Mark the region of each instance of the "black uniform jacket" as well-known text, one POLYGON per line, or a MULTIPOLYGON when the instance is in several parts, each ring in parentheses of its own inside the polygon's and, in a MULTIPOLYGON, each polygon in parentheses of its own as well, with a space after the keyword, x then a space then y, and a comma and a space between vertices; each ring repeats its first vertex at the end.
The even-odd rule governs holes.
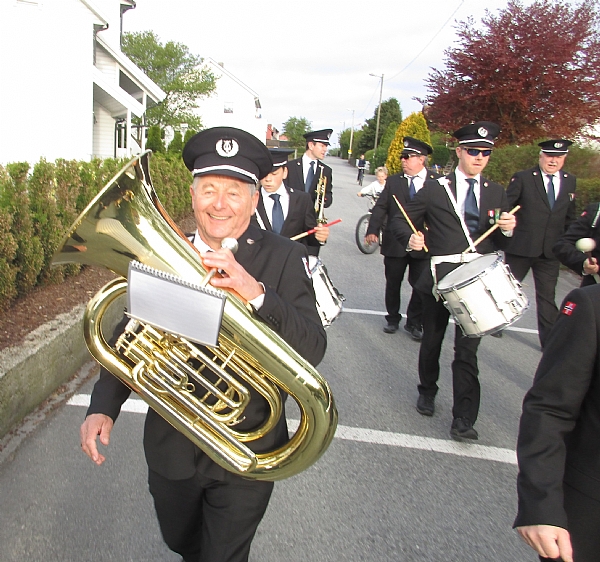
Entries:
MULTIPOLYGON (((318 224, 314 210, 314 204, 309 195, 305 192, 285 187, 290 195, 288 213, 286 217, 280 234, 288 238, 295 236, 313 228, 318 224)), ((270 218, 265 209, 262 190, 261 191, 256 212, 258 213, 266 230, 272 231, 272 226, 270 222, 270 218)), ((298 241, 309 247, 309 253, 311 253, 311 248, 320 248, 320 244, 316 239, 314 234, 302 238, 298 241)), ((252 216, 252 224, 260 226, 255 216, 252 216)))
MULTIPOLYGON (((560 237, 553 249, 553 253, 562 264, 568 267, 579 275, 583 274, 583 263, 587 259, 587 255, 576 249, 575 243, 582 238, 591 238, 596 242, 596 246, 591 255, 600 263, 600 203, 596 202, 587 206, 581 216, 575 221, 570 224, 566 233, 560 237)), ((582 287, 597 283, 592 275, 583 275, 582 287)))
MULTIPOLYGON (((321 161, 317 161, 314 179, 309 190, 313 203, 316 199, 316 190, 321 173, 326 182, 325 201, 325 208, 329 207, 332 203, 332 169, 321 161)), ((287 162, 288 175, 286 179, 286 185, 298 191, 304 191, 305 187, 304 176, 302 166, 302 158, 298 158, 287 162)))
POLYGON ((567 518, 563 506, 563 481, 594 500, 600 500, 600 284, 573 290, 564 301, 558 318, 551 331, 531 388, 525 396, 517 446, 519 472, 517 484, 518 494, 518 513, 514 526, 545 524, 567 528, 567 518))
POLYGON ((516 213, 517 225, 513 235, 506 247, 506 252, 525 257, 538 257, 543 255, 547 258, 555 258, 552 250, 559 237, 565 232, 567 227, 576 217, 575 199, 576 177, 560 170, 560 190, 551 210, 540 169, 537 165, 536 167, 518 172, 513 176, 507 189, 508 202, 511 209, 520 204, 522 208, 516 213))
MULTIPOLYGON (((266 324, 311 364, 317 365, 323 357, 326 349, 326 336, 316 308, 313 287, 306 271, 306 250, 304 246, 251 225, 238 240, 239 247, 235 258, 248 272, 265 285, 266 292, 263 305, 256 314, 258 321, 266 324)), ((213 462, 186 438, 150 408, 145 422, 144 447, 149 468, 167 478, 175 480, 191 478, 199 464, 204 474, 212 478, 226 479, 228 473, 213 462)), ((122 404, 129 396, 131 390, 103 368, 99 379, 95 385, 87 415, 94 413, 103 413, 116 420, 122 404)), ((285 416, 283 414, 276 427, 264 437, 249 445, 256 452, 270 450, 285 443, 288 438, 285 416)), ((236 427, 241 430, 256 427, 265 419, 266 401, 252 390, 251 401, 245 412, 246 419, 236 427)))
MULTIPOLYGON (((422 224, 427 224, 426 243, 431 256, 440 256, 461 253, 468 248, 468 242, 456 213, 443 185, 438 182, 446 180, 452 193, 456 198, 456 175, 452 173, 443 179, 427 180, 423 187, 407 205, 405 209, 416 228, 422 231, 422 224)), ((481 177, 479 209, 480 213, 479 230, 472 238, 476 239, 493 224, 495 209, 508 210, 508 204, 504 187, 481 177)), ((403 247, 407 247, 412 231, 402 214, 398 213, 392 218, 390 230, 403 247)), ((502 248, 506 238, 498 228, 477 246, 478 253, 485 254, 502 248)), ((430 268, 426 268, 417 284, 417 289, 426 292, 431 292, 433 284, 430 268)), ((441 263, 436 267, 438 281, 460 264, 441 263)))
MULTIPOLYGON (((408 179, 402 174, 396 174, 387 178, 385 186, 371 212, 371 216, 366 234, 374 234, 378 236, 380 230, 383 230, 381 249, 381 254, 390 257, 405 257, 407 254, 406 246, 402 246, 393 235, 390 229, 392 217, 397 214, 402 214, 394 198, 394 195, 405 209, 410 200, 408 179)), ((415 252, 414 251, 409 253, 412 258, 423 259, 428 258, 429 254, 423 251, 415 252)), ((429 171, 426 179, 437 179, 440 175, 429 171)))

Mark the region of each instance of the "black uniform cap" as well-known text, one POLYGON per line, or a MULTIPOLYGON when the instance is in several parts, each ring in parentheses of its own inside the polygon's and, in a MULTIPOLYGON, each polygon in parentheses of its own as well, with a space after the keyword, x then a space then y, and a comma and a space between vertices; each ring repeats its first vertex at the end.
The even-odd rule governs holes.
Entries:
POLYGON ((405 155, 415 154, 424 155, 430 155, 433 151, 432 147, 426 143, 412 137, 407 136, 403 138, 403 147, 402 154, 405 155))
POLYGON ((494 141, 500 132, 500 127, 495 123, 484 121, 473 123, 463 127, 454 132, 453 135, 459 142, 460 146, 480 148, 492 148, 494 145, 494 141))
POLYGON ((556 154, 560 155, 568 153, 568 147, 573 144, 573 142, 565 139, 553 139, 537 143, 541 148, 542 152, 549 154, 556 154))
POLYGON ((235 178, 250 183, 258 184, 259 180, 271 172, 273 165, 271 156, 265 144, 253 135, 240 129, 229 127, 215 127, 200 132, 195 135, 186 143, 182 154, 185 165, 191 171, 194 176, 213 175, 221 175, 235 178))
POLYGON ((329 140, 331 135, 333 131, 332 129, 322 129, 324 130, 312 131, 308 132, 303 135, 307 142, 320 142, 324 144, 329 145, 330 144, 329 140))
POLYGON ((273 162, 273 166, 272 171, 275 171, 286 165, 288 160, 288 156, 295 151, 290 149, 284 148, 270 148, 269 151, 271 155, 273 162))

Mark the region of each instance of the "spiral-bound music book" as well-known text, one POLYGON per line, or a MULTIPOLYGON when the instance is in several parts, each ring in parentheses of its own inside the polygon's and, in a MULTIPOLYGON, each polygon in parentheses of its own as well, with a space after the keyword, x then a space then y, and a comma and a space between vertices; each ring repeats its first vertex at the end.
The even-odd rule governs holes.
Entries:
POLYGON ((205 345, 215 346, 217 344, 226 297, 225 293, 212 287, 204 287, 188 282, 177 276, 144 265, 136 261, 131 261, 129 265, 128 280, 128 316, 152 325, 165 331, 205 345))

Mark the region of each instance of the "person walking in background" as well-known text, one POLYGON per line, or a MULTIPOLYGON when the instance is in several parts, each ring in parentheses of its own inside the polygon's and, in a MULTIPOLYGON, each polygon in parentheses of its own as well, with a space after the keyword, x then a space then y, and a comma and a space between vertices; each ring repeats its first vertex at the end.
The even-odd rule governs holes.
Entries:
POLYGON ((575 200, 576 180, 575 176, 562 171, 571 141, 563 139, 552 139, 540 143, 539 163, 535 167, 514 174, 506 191, 510 208, 520 204, 518 223, 513 235, 505 250, 505 260, 517 280, 522 281, 531 268, 535 286, 539 339, 543 350, 546 338, 558 314, 555 298, 555 290, 559 272, 560 263, 553 251, 555 244, 576 216, 575 200))
POLYGON ((401 286, 408 266, 408 279, 413 291, 407 307, 407 318, 404 328, 415 340, 420 341, 422 337, 422 299, 420 293, 413 288, 428 264, 429 254, 424 251, 409 251, 397 241, 391 231, 391 218, 400 212, 394 196, 404 207, 408 204, 428 179, 436 179, 440 175, 429 172, 426 167, 428 155, 432 153, 432 149, 428 144, 411 137, 404 137, 401 158, 403 173, 393 175, 387 179, 386 185, 372 211, 365 239, 367 243, 378 243, 379 233, 383 229, 381 251, 384 261, 386 284, 385 288, 386 324, 382 330, 386 333, 394 333, 398 330, 401 318, 400 308, 401 302, 401 286))

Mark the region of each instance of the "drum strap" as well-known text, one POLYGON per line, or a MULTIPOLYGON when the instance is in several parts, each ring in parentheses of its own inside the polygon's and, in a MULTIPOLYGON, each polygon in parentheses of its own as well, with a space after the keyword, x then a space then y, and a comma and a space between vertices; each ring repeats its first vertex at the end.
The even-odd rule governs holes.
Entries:
POLYGON ((263 230, 267 230, 263 221, 260 215, 256 209, 255 214, 255 216, 259 225, 259 227, 263 230))
POLYGON ((465 235, 467 241, 469 245, 469 249, 474 253, 477 251, 475 247, 467 226, 465 222, 462 214, 458 208, 457 202, 454 196, 449 187, 447 182, 443 184, 446 192, 453 207, 465 235))
POLYGON ((432 292, 437 302, 440 298, 437 288, 438 283, 436 265, 443 263, 467 263, 477 258, 481 257, 481 254, 475 253, 469 253, 467 254, 456 254, 437 256, 432 256, 430 260, 430 264, 433 281, 434 282, 432 292))

